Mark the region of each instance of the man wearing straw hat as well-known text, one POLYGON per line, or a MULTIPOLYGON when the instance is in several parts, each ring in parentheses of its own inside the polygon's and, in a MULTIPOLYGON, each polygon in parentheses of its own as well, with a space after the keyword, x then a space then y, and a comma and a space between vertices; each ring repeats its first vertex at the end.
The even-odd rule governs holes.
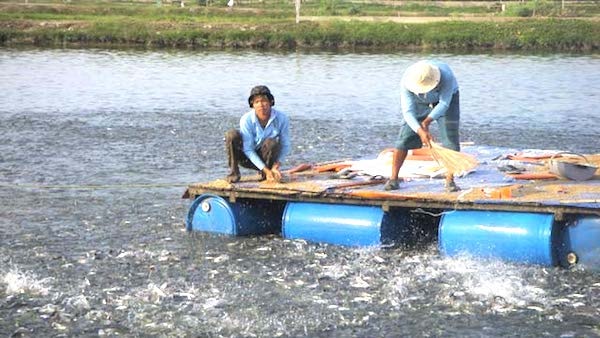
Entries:
MULTIPOLYGON (((451 69, 447 64, 437 61, 423 60, 412 65, 407 68, 401 80, 401 108, 403 119, 395 146, 391 176, 384 186, 384 190, 394 190, 399 189, 399 181, 398 174, 408 154, 408 150, 421 148, 425 144, 429 145, 432 139, 429 129, 430 123, 436 119, 439 129, 441 142, 444 147, 460 152, 459 135, 459 119, 460 115, 459 102, 459 90, 457 81, 451 69)), ((446 177, 446 191, 451 192, 460 190, 454 182, 454 175, 449 171, 446 177)))

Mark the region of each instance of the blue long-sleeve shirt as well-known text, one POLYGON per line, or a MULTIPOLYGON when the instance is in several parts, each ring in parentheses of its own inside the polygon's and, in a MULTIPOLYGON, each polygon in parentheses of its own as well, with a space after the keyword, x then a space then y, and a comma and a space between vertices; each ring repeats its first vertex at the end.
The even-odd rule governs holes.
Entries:
POLYGON ((289 127, 289 119, 285 113, 272 108, 270 118, 265 128, 262 128, 254 110, 249 111, 242 116, 240 120, 240 132, 242 136, 243 144, 243 150, 245 154, 256 167, 261 170, 265 167, 265 163, 260 157, 257 152, 267 138, 273 138, 278 140, 281 146, 279 155, 277 162, 283 162, 285 158, 290 152, 291 146, 289 127))
POLYGON ((429 115, 432 119, 436 120, 445 114, 451 102, 453 94, 459 90, 457 81, 451 69, 446 63, 431 60, 427 62, 439 68, 440 72, 440 81, 437 87, 425 94, 415 94, 408 90, 404 84, 406 78, 402 77, 400 95, 402 116, 411 129, 416 132, 420 128, 420 124, 418 120, 423 118, 429 115), (432 110, 429 106, 434 103, 438 103, 432 110))

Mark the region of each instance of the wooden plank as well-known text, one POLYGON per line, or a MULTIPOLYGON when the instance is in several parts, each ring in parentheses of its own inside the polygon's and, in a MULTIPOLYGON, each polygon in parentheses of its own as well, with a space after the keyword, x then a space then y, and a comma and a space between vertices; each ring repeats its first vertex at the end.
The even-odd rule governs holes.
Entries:
MULTIPOLYGON (((464 190, 447 194, 443 188, 443 180, 417 179, 410 179, 398 191, 383 191, 384 179, 373 180, 367 175, 360 174, 352 178, 341 178, 332 174, 336 171, 317 172, 314 165, 302 165, 285 172, 285 181, 278 183, 259 181, 257 176, 244 176, 239 183, 232 184, 222 180, 188 185, 184 198, 193 198, 206 193, 214 194, 229 199, 256 199, 380 206, 386 210, 393 208, 417 208, 477 210, 539 212, 552 213, 558 216, 573 214, 600 215, 600 178, 582 182, 562 180, 553 180, 517 181, 508 179, 502 174, 489 169, 496 169, 490 164, 479 169, 479 174, 470 179, 461 178, 458 183, 464 190)), ((345 161, 333 161, 318 165, 334 169, 345 161)))

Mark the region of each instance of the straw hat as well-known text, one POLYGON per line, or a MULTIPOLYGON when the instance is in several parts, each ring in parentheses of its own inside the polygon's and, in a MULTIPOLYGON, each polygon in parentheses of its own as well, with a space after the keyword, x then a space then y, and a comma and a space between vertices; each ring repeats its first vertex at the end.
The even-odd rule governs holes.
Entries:
POLYGON ((425 61, 420 61, 407 68, 404 74, 403 79, 404 86, 410 91, 416 94, 420 94, 429 92, 437 86, 441 77, 439 68, 425 61))

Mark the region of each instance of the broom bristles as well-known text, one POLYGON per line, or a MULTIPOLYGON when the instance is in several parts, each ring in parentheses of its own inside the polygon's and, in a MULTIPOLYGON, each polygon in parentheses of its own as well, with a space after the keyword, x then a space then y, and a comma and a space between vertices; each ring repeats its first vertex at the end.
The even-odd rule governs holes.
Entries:
POLYGON ((434 142, 430 142, 431 144, 431 153, 433 157, 439 164, 447 169, 449 173, 454 174, 463 174, 468 172, 478 166, 478 162, 473 156, 446 148, 434 142))

